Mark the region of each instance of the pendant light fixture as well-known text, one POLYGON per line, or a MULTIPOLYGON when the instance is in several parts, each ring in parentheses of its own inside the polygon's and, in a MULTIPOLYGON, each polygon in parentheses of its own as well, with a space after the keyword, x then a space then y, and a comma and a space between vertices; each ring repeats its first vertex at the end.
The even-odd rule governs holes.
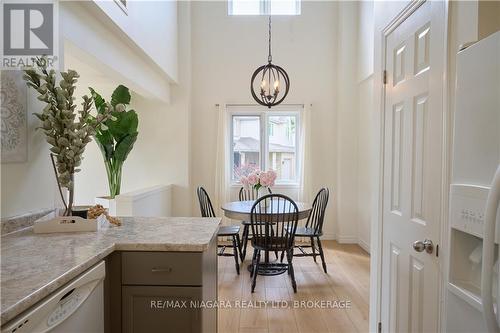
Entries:
POLYGON ((268 63, 256 69, 251 78, 251 92, 252 96, 259 104, 270 108, 281 103, 285 98, 289 91, 290 82, 289 77, 285 70, 282 67, 272 64, 271 43, 271 16, 269 16, 269 44, 268 63))

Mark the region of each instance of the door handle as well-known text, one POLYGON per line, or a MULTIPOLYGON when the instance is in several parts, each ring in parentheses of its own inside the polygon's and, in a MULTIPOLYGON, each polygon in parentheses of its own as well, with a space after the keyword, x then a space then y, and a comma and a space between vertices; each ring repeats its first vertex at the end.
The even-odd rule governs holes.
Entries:
POLYGON ((425 250, 427 253, 432 254, 434 250, 434 246, 432 241, 428 239, 426 239, 423 241, 418 240, 413 243, 413 249, 417 252, 422 252, 425 250))

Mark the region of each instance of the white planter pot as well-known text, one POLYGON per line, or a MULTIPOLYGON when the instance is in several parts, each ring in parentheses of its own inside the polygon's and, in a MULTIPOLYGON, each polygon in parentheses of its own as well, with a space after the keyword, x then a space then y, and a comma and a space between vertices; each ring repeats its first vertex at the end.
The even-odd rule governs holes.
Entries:
POLYGON ((109 215, 114 216, 116 216, 116 200, 111 198, 108 196, 99 196, 101 197, 96 197, 94 201, 95 203, 101 205, 108 210, 109 215))

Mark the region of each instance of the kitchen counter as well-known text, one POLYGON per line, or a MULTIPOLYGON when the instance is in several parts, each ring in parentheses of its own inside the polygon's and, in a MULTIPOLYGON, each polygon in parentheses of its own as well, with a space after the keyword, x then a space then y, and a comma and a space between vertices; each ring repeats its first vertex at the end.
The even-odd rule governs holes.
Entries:
POLYGON ((220 222, 220 218, 143 218, 136 217, 132 218, 122 218, 122 226, 118 227, 113 226, 96 232, 68 233, 34 234, 32 228, 27 228, 1 237, 1 323, 4 324, 36 303, 115 251, 154 251, 177 252, 202 252, 208 249, 210 242, 213 238, 220 222))

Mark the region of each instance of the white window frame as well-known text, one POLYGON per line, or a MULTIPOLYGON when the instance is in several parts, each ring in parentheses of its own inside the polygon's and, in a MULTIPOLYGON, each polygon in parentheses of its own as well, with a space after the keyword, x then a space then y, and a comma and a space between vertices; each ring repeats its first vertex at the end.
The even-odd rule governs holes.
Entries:
POLYGON ((295 14, 271 14, 271 2, 274 0, 260 0, 259 2, 260 6, 259 13, 257 14, 234 14, 233 11, 233 1, 231 0, 227 0, 227 14, 230 16, 265 16, 269 15, 278 16, 282 15, 285 16, 296 16, 301 15, 301 6, 302 0, 295 0, 297 11, 295 14))
POLYGON ((254 105, 226 105, 226 109, 228 114, 229 134, 229 148, 228 150, 229 156, 228 160, 230 164, 229 171, 229 178, 232 186, 241 186, 240 182, 234 178, 233 170, 234 162, 234 139, 233 116, 244 116, 259 117, 260 121, 260 153, 259 166, 261 170, 269 170, 271 167, 271 161, 268 161, 269 157, 269 143, 268 120, 270 116, 286 116, 288 115, 296 117, 295 147, 296 161, 296 179, 288 181, 276 180, 276 186, 283 187, 291 187, 296 188, 300 186, 301 178, 302 159, 301 152, 300 141, 301 121, 304 105, 279 105, 274 107, 270 110, 266 107, 254 105))

